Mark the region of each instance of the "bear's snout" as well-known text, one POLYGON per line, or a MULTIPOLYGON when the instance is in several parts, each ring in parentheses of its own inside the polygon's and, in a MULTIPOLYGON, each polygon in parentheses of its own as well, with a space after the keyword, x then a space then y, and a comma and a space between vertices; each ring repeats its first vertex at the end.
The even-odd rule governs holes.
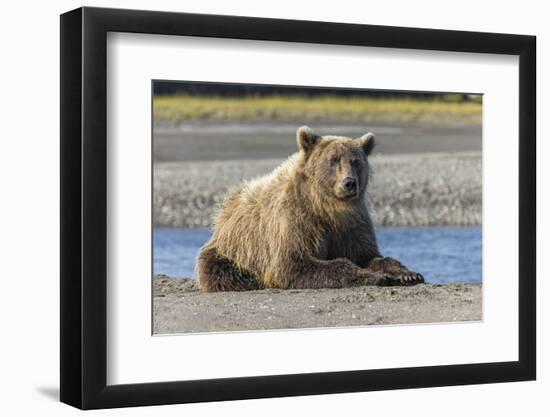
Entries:
POLYGON ((355 178, 351 177, 346 177, 343 181, 343 187, 346 193, 351 196, 357 194, 357 181, 355 178))

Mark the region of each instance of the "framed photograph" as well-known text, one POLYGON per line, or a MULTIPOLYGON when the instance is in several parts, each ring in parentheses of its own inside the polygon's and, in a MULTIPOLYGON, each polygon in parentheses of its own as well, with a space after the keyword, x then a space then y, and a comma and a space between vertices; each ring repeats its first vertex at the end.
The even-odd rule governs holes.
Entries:
POLYGON ((227 16, 93 8, 82 8, 61 15, 61 401, 82 409, 121 407, 533 380, 536 375, 536 254, 535 37, 531 36, 227 16))

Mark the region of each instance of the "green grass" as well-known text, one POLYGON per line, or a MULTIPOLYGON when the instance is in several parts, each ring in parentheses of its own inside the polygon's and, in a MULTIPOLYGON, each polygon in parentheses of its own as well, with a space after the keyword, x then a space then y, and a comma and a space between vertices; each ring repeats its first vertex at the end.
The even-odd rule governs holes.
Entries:
POLYGON ((174 122, 181 122, 189 120, 247 121, 260 120, 284 120, 302 122, 323 120, 327 121, 358 122, 384 122, 403 123, 408 122, 431 123, 452 123, 481 124, 481 100, 458 101, 454 95, 445 95, 438 99, 386 98, 375 98, 327 96, 310 97, 298 96, 209 97, 203 97, 180 95, 178 96, 154 96, 154 118, 165 119, 174 122))

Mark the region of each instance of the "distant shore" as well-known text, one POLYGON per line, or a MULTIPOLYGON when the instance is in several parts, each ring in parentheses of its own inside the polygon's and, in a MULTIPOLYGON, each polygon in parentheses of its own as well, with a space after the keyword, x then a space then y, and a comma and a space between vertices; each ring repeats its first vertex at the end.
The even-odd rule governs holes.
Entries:
POLYGON ((481 124, 482 108, 481 99, 465 101, 450 97, 443 99, 413 99, 409 97, 402 98, 347 97, 333 95, 313 96, 286 95, 233 97, 223 96, 165 95, 167 96, 155 96, 153 102, 155 118, 175 123, 197 120, 214 120, 226 122, 235 121, 245 122, 254 121, 291 121, 298 122, 306 120, 315 121, 338 121, 348 123, 358 122, 365 123, 379 123, 383 122, 396 123, 424 123, 439 124, 458 123, 462 125, 481 124))
POLYGON ((198 290, 194 281, 189 279, 180 279, 161 275, 154 277, 153 284, 154 297, 153 310, 154 334, 209 332, 355 326, 396 324, 477 321, 482 320, 482 285, 461 284, 451 285, 434 285, 424 284, 411 287, 375 287, 369 286, 339 289, 301 290, 267 290, 244 292, 203 293, 198 290))
MULTIPOLYGON (((371 159, 373 177, 368 190, 368 202, 375 224, 381 226, 422 226, 451 225, 460 226, 481 224, 482 215, 481 152, 476 152, 422 153, 398 155, 374 155, 371 159)), ((216 206, 223 201, 227 189, 243 180, 266 174, 281 163, 282 159, 259 159, 255 160, 161 162, 154 163, 154 227, 180 227, 189 228, 210 227, 216 206)))

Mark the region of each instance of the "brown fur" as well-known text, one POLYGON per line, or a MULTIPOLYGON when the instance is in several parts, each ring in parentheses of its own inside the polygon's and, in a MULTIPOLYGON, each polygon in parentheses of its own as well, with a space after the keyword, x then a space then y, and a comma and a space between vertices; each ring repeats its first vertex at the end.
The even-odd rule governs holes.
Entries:
POLYGON ((395 260, 380 257, 374 231, 365 198, 370 172, 368 157, 374 146, 374 135, 370 133, 356 139, 332 136, 321 137, 303 126, 297 133, 299 151, 267 176, 246 182, 230 193, 217 215, 212 238, 202 248, 198 258, 197 277, 200 287, 205 291, 244 290, 267 288, 335 288, 363 284, 390 285, 423 282, 421 275, 411 272, 395 260))

